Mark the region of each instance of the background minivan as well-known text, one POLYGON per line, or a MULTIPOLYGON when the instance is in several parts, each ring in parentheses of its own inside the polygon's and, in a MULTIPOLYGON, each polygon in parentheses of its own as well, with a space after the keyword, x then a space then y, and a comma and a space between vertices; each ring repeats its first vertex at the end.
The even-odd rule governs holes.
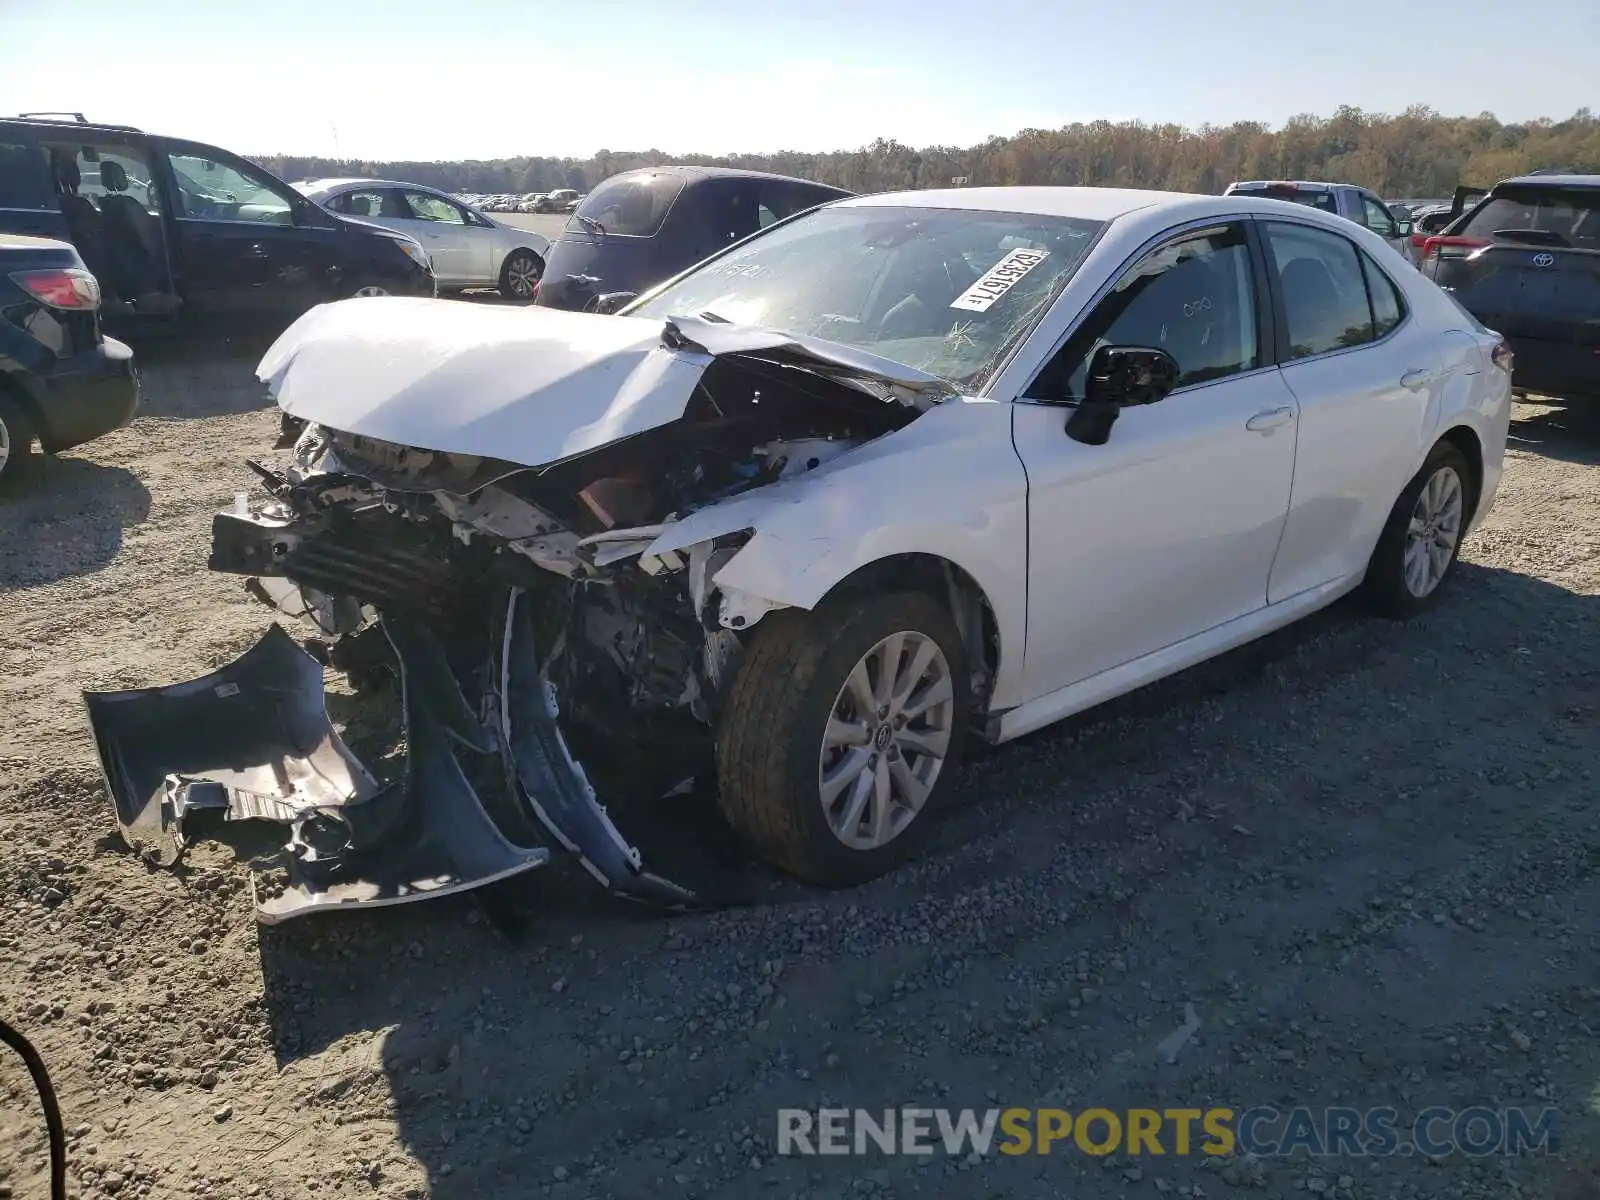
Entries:
POLYGON ((540 305, 580 311, 607 293, 640 293, 768 225, 798 212, 851 195, 848 191, 814 182, 765 173, 693 166, 662 166, 625 172, 607 179, 583 200, 550 250, 536 301, 540 305))
POLYGON ((200 316, 290 319, 316 303, 349 296, 385 294, 433 296, 436 291, 433 269, 421 244, 407 235, 329 213, 262 168, 214 146, 147 134, 131 127, 37 117, 0 120, 0 231, 70 240, 99 282, 106 318, 200 316))

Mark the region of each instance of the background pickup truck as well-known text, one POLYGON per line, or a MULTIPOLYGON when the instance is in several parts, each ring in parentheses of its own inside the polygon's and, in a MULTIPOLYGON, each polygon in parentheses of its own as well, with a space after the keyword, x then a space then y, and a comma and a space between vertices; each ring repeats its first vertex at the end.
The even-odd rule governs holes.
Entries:
POLYGON ((1418 249, 1411 244, 1411 222, 1397 220, 1383 201, 1367 189, 1354 185, 1312 181, 1239 181, 1229 185, 1223 195, 1238 194, 1285 200, 1303 204, 1342 216, 1373 231, 1386 240, 1415 265, 1419 262, 1418 249))

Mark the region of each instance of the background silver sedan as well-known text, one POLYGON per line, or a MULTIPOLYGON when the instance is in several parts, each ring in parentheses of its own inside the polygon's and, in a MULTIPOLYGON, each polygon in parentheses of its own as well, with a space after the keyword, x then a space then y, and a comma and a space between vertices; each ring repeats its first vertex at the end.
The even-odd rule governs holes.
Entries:
POLYGON ((296 183, 298 191, 331 211, 404 232, 420 241, 428 252, 441 290, 474 287, 496 287, 508 300, 531 301, 544 269, 550 243, 544 236, 499 222, 453 197, 426 186, 376 179, 325 179, 296 183))

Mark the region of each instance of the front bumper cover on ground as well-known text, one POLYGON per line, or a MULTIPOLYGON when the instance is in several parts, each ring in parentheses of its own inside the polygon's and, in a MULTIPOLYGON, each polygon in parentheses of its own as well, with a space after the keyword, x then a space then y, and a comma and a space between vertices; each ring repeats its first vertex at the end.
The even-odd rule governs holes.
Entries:
POLYGON ((381 786, 346 746, 325 711, 322 668, 277 624, 238 660, 197 680, 149 689, 85 693, 86 707, 119 826, 129 844, 164 866, 176 863, 189 839, 188 820, 196 810, 219 810, 227 821, 265 820, 288 827, 283 849, 258 866, 252 881, 259 920, 270 924, 317 910, 397 904, 474 889, 547 864, 551 849, 512 841, 474 790, 459 756, 504 756, 525 804, 557 844, 576 855, 588 872, 616 895, 667 907, 692 908, 697 893, 644 870, 641 853, 620 836, 569 752, 557 726, 554 690, 539 670, 526 598, 511 592, 501 653, 499 730, 481 722, 460 690, 439 641, 421 624, 387 617, 382 625, 400 670, 406 753, 403 778, 381 786))

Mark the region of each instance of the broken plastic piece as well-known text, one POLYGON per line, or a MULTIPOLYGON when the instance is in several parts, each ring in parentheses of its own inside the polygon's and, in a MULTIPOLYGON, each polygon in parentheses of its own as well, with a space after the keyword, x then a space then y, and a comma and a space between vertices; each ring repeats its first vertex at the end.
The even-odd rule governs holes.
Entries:
POLYGON ((575 853, 592 876, 618 895, 671 907, 689 907, 697 902, 695 892, 644 870, 640 852, 624 840, 601 805, 580 766, 572 759, 556 722, 558 713, 554 689, 539 669, 530 603, 525 592, 515 588, 510 594, 502 652, 502 721, 517 777, 539 820, 566 849, 575 853))
POLYGON ((256 880, 257 916, 270 924, 322 908, 390 905, 458 892, 510 877, 549 861, 548 848, 516 846, 504 837, 470 787, 452 751, 453 744, 487 753, 494 741, 471 718, 452 679, 438 675, 442 654, 424 630, 388 631, 401 666, 408 751, 405 779, 382 788, 348 750, 326 716, 320 666, 276 624, 237 661, 198 679, 163 688, 84 694, 90 722, 120 827, 131 846, 148 847, 165 866, 177 861, 185 842, 184 820, 196 808, 222 809, 228 820, 266 820, 289 826, 286 844, 273 866, 283 868, 283 881, 256 880))

